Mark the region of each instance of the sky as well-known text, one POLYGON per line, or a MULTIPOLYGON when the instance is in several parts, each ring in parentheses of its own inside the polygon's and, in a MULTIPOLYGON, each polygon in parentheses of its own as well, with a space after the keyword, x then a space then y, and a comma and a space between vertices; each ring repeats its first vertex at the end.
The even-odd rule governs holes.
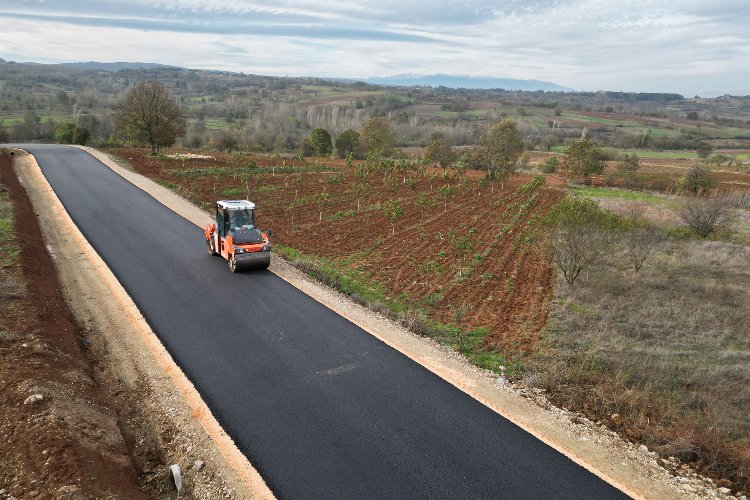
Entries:
POLYGON ((0 0, 0 59, 49 63, 85 61, 120 61, 161 63, 199 69, 214 69, 267 75, 363 78, 404 74, 448 74, 545 80, 578 90, 613 90, 653 92, 677 92, 687 96, 750 95, 750 1, 746 0, 418 0, 338 1, 316 0, 141 0, 121 1, 99 0, 0 0))

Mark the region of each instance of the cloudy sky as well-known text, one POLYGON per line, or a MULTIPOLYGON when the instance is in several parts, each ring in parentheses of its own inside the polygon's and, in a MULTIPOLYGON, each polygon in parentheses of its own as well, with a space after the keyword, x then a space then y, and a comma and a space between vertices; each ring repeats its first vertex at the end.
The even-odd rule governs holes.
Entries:
POLYGON ((388 0, 347 2, 319 0, 120 0, 0 0, 0 57, 8 60, 46 62, 97 61, 136 61, 274 75, 366 78, 407 73, 428 74, 441 73, 546 80, 580 90, 665 91, 693 95, 750 94, 750 0, 388 0))

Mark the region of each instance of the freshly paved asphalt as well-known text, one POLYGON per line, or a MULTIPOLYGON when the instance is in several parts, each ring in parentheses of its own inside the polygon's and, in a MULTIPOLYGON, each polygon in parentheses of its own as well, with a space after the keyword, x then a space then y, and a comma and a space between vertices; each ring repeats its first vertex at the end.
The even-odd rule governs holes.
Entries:
POLYGON ((219 421, 280 498, 621 498, 625 495, 497 414, 266 270, 232 275, 222 259, 207 255, 202 229, 185 220, 81 150, 64 146, 24 145, 37 160, 49 182, 78 227, 116 275, 178 364, 192 381, 219 421))

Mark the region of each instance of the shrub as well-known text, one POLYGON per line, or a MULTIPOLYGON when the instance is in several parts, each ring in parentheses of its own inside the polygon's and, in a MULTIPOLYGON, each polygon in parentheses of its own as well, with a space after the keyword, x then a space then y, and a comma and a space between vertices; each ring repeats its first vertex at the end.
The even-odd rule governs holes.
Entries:
POLYGON ((310 138, 310 142, 314 150, 318 156, 329 156, 333 149, 330 133, 326 130, 321 128, 315 128, 311 133, 310 138))
POLYGON ((90 133, 87 128, 78 126, 74 123, 67 123, 57 128, 56 133, 55 133, 57 142, 61 144, 75 144, 84 145, 90 140, 90 133))
POLYGON ((555 173, 559 165, 559 160, 557 156, 550 156, 544 160, 541 166, 542 172, 546 174, 551 174, 555 173))
POLYGON ((639 169, 640 161, 637 155, 633 154, 625 154, 620 162, 618 163, 617 168, 620 172, 626 173, 630 173, 635 172, 639 169))
POLYGON ((730 204, 723 198, 716 197, 706 200, 702 200, 694 198, 687 200, 682 206, 679 211, 679 216, 689 228, 702 237, 706 237, 718 231, 731 231, 735 216, 735 213, 730 204))
POLYGON ((679 188, 695 195, 701 194, 712 187, 714 183, 710 176, 710 170, 702 163, 695 163, 681 179, 679 183, 679 188))
POLYGON ((587 185, 590 181, 591 175, 600 173, 604 170, 605 164, 605 154, 596 143, 588 139, 582 139, 571 142, 566 151, 563 163, 563 168, 573 175, 580 175, 587 185))
POLYGON ((636 272, 639 272, 645 261, 663 248, 665 240, 665 234, 648 224, 644 220, 639 218, 635 218, 630 220, 626 230, 623 235, 623 243, 626 256, 636 272))
POLYGON ((572 287, 582 271, 597 261, 610 247, 612 230, 618 224, 615 217, 599 209, 595 202, 587 198, 569 197, 560 202, 550 213, 547 217, 547 222, 552 228, 547 237, 547 249, 554 264, 559 268, 568 284, 572 287))

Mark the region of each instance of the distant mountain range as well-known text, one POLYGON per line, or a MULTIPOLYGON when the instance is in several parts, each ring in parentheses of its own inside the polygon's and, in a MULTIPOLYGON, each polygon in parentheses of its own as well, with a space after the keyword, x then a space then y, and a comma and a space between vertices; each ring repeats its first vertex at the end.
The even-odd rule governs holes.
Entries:
POLYGON ((107 62, 109 63, 90 61, 88 62, 60 63, 60 66, 74 67, 84 69, 115 72, 128 69, 131 70, 145 69, 166 68, 175 67, 167 65, 154 63, 130 62, 107 62))
MULTIPOLYGON (((27 61, 28 62, 20 62, 17 64, 23 64, 39 66, 58 66, 88 70, 116 72, 122 70, 136 70, 145 69, 168 68, 177 68, 174 66, 153 63, 131 62, 93 62, 95 61, 50 64, 27 61)), ((0 64, 15 64, 15 61, 6 61, 0 57, 0 64)))
MULTIPOLYGON (((361 81, 377 85, 407 87, 413 86, 458 88, 471 89, 497 89, 527 91, 538 91, 569 92, 574 90, 551 82, 535 80, 530 80, 507 78, 482 77, 463 75, 437 74, 427 75, 407 74, 385 77, 374 77, 366 79, 334 78, 329 80, 348 81, 346 82, 361 81)), ((54 65, 87 70, 116 72, 123 70, 133 70, 167 68, 178 68, 174 66, 154 63, 132 62, 100 62, 90 61, 86 62, 60 63, 54 65)), ((25 62, 21 64, 30 64, 37 65, 41 63, 25 62)), ((0 64, 7 62, 0 58, 0 64)))
POLYGON ((507 78, 481 77, 461 75, 435 74, 431 75, 402 74, 388 77, 376 77, 363 80, 371 84, 394 86, 418 86, 435 87, 442 86, 452 88, 481 89, 497 89, 531 91, 556 91, 567 92, 573 89, 549 82, 534 80, 527 80, 507 78))

